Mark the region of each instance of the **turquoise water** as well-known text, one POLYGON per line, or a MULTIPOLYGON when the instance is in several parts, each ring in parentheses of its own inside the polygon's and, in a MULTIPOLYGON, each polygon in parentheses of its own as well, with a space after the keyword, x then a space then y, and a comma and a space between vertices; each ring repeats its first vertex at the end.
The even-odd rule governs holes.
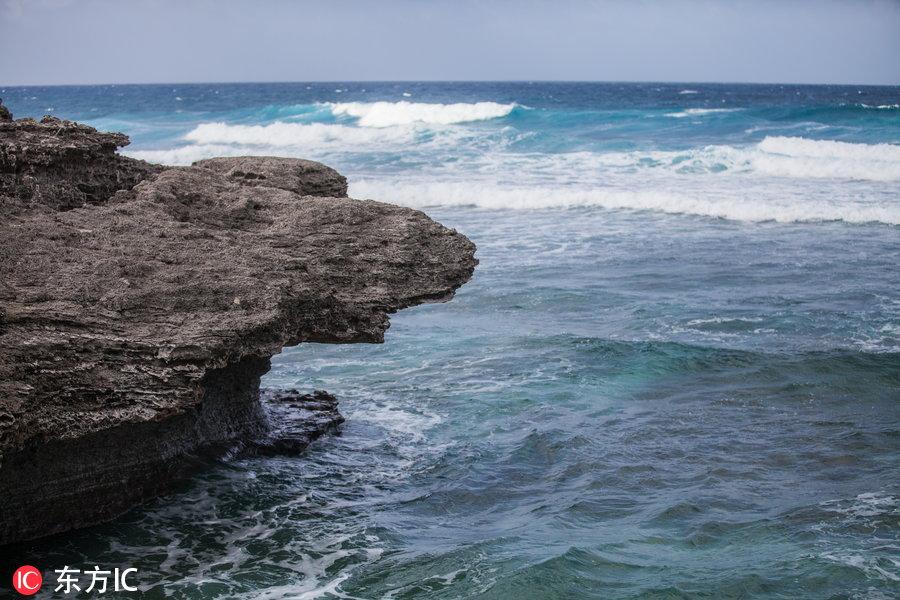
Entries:
POLYGON ((331 83, 4 89, 0 94, 16 115, 52 113, 131 134, 131 155, 177 164, 219 154, 278 154, 323 159, 349 176, 352 194, 414 206, 474 239, 481 265, 453 302, 412 308, 395 315, 385 345, 302 346, 278 355, 264 382, 271 387, 324 388, 340 396, 346 420, 341 436, 324 438, 303 457, 223 461, 176 492, 132 511, 115 522, 32 545, 25 550, 34 564, 136 566, 147 598, 894 598, 900 588, 900 88, 670 84, 541 84, 331 83))

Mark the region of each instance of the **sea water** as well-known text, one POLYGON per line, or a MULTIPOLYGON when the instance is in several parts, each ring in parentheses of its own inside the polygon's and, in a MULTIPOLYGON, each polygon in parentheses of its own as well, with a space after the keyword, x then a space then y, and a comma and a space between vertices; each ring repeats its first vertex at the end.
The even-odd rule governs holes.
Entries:
POLYGON ((303 457, 224 460, 171 494, 134 509, 114 522, 27 546, 28 560, 45 565, 135 566, 146 598, 894 598, 900 591, 900 88, 851 86, 543 83, 355 83, 351 82, 4 88, 0 94, 17 117, 50 114, 129 134, 128 155, 175 166, 222 155, 282 155, 322 160, 348 176, 351 195, 416 207, 473 239, 481 265, 452 302, 408 309, 394 315, 384 345, 302 345, 277 355, 263 385, 335 392, 347 419, 340 436, 322 438, 303 457))

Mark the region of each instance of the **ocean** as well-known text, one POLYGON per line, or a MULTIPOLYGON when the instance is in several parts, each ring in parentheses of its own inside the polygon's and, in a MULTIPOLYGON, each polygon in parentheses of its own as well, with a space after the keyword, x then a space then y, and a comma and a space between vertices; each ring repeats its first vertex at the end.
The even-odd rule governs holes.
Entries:
POLYGON ((16 117, 51 114, 130 135, 129 156, 175 165, 219 155, 282 155, 321 160, 349 177, 351 195, 416 207, 476 242, 480 267, 452 302, 411 308, 394 315, 384 345, 300 345, 277 356, 263 384, 272 388, 325 389, 339 396, 346 421, 340 435, 322 438, 301 457, 224 459, 169 495, 136 508, 114 522, 28 545, 28 557, 41 564, 137 567, 144 598, 582 599, 885 599, 900 597, 900 87, 636 83, 397 83, 345 82, 0 88, 0 96, 16 117))

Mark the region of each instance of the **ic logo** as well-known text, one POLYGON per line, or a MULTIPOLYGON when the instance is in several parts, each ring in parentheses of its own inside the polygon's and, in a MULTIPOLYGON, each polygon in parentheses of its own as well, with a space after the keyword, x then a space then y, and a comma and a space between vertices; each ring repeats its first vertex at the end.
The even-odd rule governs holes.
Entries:
POLYGON ((18 568, 13 575, 13 586, 19 594, 29 596, 36 594, 41 589, 42 583, 42 576, 40 571, 33 566, 26 565, 18 568))

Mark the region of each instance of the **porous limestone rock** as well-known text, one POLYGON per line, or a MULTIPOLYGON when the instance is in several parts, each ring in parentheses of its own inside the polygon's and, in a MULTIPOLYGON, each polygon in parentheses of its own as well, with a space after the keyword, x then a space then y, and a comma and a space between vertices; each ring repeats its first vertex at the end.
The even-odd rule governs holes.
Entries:
POLYGON ((119 155, 115 151, 117 147, 128 144, 128 138, 120 133, 98 133, 94 128, 73 122, 46 116, 40 122, 30 119, 4 121, 0 117, 0 197, 3 203, 3 214, 8 215, 14 210, 45 211, 67 210, 89 204, 103 203, 118 190, 129 189, 150 175, 160 171, 163 167, 119 155))
POLYGON ((222 157, 196 161, 193 166, 211 170, 223 174, 230 179, 246 185, 272 187, 288 190, 303 195, 334 197, 347 197, 347 179, 332 168, 317 162, 302 159, 275 157, 242 156, 244 157, 222 157))

